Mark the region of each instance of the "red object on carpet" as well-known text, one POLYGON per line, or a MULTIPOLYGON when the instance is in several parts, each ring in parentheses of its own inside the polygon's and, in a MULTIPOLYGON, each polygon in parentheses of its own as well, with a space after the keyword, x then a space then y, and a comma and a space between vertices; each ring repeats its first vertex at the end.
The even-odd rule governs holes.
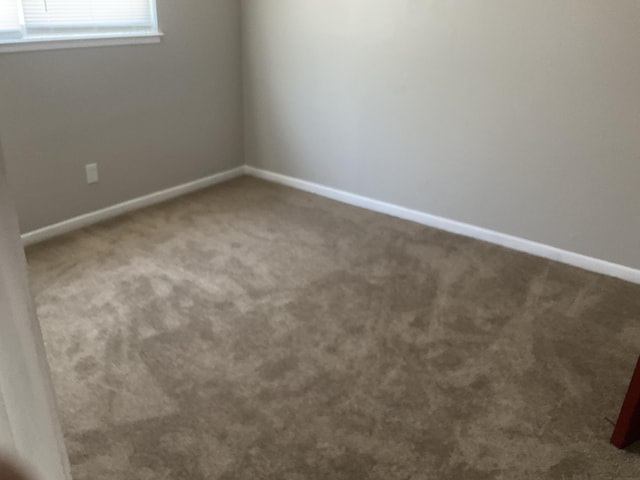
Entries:
POLYGON ((612 444, 621 449, 625 448, 636 441, 640 439, 640 359, 639 357, 625 400, 621 409, 615 429, 611 439, 612 444))

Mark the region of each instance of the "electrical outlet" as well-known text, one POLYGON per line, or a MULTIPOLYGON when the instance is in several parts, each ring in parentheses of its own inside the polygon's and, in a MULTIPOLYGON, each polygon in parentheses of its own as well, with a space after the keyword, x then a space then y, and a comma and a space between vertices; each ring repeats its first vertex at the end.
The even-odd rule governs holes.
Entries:
POLYGON ((86 171, 87 183, 89 184, 93 184, 98 183, 99 179, 98 171, 98 167, 95 163, 93 164, 87 164, 86 167, 86 171))

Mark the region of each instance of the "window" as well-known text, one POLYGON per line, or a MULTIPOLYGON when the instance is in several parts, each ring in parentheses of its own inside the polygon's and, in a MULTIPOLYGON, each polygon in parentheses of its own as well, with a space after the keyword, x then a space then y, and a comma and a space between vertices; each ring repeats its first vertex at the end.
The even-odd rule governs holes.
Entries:
POLYGON ((138 38, 159 36, 155 8, 155 0, 0 0, 0 47, 8 44, 35 43, 76 40, 138 38))

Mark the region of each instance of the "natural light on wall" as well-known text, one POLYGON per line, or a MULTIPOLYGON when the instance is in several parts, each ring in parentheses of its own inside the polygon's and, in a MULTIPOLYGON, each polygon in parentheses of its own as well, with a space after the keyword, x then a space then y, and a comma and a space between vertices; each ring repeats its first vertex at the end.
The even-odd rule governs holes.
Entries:
POLYGON ((55 41, 133 37, 158 36, 157 19, 154 0, 0 0, 0 47, 13 44, 55 41))

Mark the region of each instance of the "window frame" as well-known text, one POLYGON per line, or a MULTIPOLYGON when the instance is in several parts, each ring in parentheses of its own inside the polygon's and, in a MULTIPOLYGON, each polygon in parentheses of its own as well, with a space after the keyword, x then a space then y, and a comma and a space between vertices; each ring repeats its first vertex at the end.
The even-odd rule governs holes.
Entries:
POLYGON ((11 53, 27 51, 53 50, 79 48, 160 43, 163 35, 158 26, 157 0, 150 0, 151 10, 151 30, 132 31, 78 32, 50 35, 32 35, 28 36, 24 34, 19 37, 0 37, 0 53, 11 53))

